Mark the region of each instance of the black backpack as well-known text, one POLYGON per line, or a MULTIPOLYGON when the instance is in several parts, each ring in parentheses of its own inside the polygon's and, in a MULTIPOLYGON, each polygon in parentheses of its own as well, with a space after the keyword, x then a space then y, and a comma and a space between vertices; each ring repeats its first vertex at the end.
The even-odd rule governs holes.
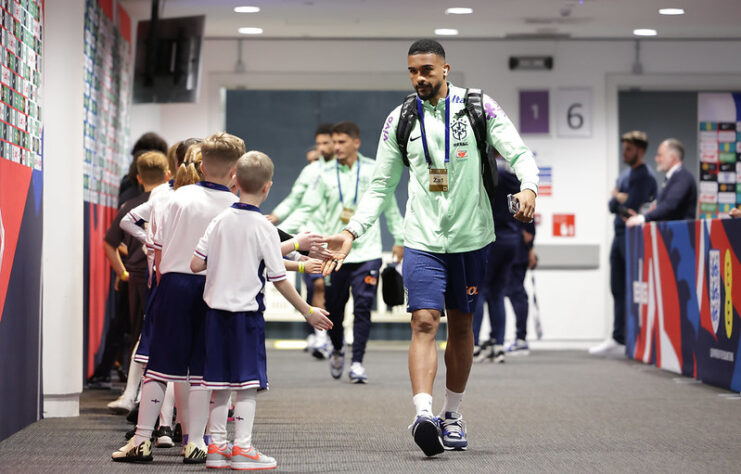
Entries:
POLYGON ((382 287, 382 295, 384 303, 388 306, 391 307, 404 304, 404 288, 403 279, 397 270, 395 264, 388 264, 381 273, 382 287))
MULTIPOLYGON (((481 159, 481 168, 483 183, 492 206, 498 182, 498 173, 494 154, 489 152, 489 147, 486 141, 487 130, 486 119, 483 101, 484 94, 481 89, 472 88, 466 90, 464 98, 464 108, 453 117, 459 119, 463 114, 467 115, 472 127, 481 159)), ((397 143, 405 166, 409 168, 407 146, 411 131, 418 116, 416 103, 417 97, 415 92, 406 97, 402 104, 396 132, 397 143)))

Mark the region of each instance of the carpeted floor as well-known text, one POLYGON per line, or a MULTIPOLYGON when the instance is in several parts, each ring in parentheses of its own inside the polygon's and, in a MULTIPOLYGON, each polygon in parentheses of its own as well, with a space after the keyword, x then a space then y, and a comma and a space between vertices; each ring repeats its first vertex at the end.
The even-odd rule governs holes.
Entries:
MULTIPOLYGON (((467 423, 470 447, 468 452, 449 452, 427 459, 415 445, 407 429, 414 415, 408 378, 406 351, 374 348, 366 356, 369 384, 352 386, 345 375, 339 382, 330 378, 327 363, 318 361, 299 351, 268 351, 271 390, 259 396, 254 435, 255 447, 279 460, 278 470, 285 472, 605 472, 741 472, 741 397, 631 361, 594 359, 582 351, 534 351, 529 357, 509 358, 504 365, 474 365, 462 410, 467 423)), ((204 467, 183 466, 177 449, 156 449, 153 465, 113 464, 109 454, 125 443, 123 435, 129 427, 123 417, 108 414, 104 404, 116 397, 117 391, 86 391, 82 397, 80 418, 41 420, 0 443, 0 472, 153 472, 204 471, 204 467)), ((441 354, 434 408, 442 407, 444 370, 441 354)))

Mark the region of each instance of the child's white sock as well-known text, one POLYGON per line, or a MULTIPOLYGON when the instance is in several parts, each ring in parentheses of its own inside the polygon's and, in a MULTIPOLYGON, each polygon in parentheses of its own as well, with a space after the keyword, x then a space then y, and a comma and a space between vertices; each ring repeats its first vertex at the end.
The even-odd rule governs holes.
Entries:
POLYGON ((231 390, 213 390, 211 410, 209 418, 208 430, 212 437, 211 442, 217 446, 222 447, 227 444, 227 423, 231 394, 231 390))
POLYGON ((188 440, 202 448, 206 446, 204 440, 205 431, 208 420, 210 408, 211 391, 203 389, 200 386, 196 387, 191 387, 188 400, 189 409, 188 414, 188 440))
POLYGON ((145 377, 143 381, 142 395, 140 404, 136 430, 134 438, 134 443, 138 445, 150 439, 154 429, 154 425, 161 408, 165 396, 166 384, 163 382, 145 377))
POLYGON ((172 427, 173 414, 175 402, 174 389, 174 385, 172 382, 168 382, 166 388, 164 399, 160 412, 160 426, 168 427, 172 427))
POLYGON ((252 431, 256 408, 257 388, 242 390, 237 391, 237 398, 235 404, 234 416, 235 422, 235 438, 234 445, 246 449, 251 446, 252 431))

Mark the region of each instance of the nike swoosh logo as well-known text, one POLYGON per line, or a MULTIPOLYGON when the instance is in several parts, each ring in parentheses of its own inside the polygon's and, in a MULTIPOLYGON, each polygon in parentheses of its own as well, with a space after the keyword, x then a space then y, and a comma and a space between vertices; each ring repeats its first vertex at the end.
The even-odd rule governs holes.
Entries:
POLYGON ((420 138, 421 136, 421 135, 410 139, 410 141, 414 141, 420 138))

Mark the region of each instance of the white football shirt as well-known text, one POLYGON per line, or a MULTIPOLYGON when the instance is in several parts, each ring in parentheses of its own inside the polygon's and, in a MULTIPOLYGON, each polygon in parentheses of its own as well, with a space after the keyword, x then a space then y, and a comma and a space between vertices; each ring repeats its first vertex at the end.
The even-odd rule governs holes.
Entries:
POLYGON ((195 248, 212 219, 239 199, 225 186, 205 181, 181 187, 174 192, 162 212, 157 214, 153 240, 152 244, 154 248, 161 251, 161 259, 159 271, 163 274, 173 272, 192 274, 190 263, 195 248))
POLYGON ((286 279, 286 271, 281 252, 280 238, 277 229, 263 216, 258 207, 243 203, 234 203, 231 207, 220 213, 211 223, 196 247, 195 255, 207 261, 208 270, 203 298, 210 308, 234 312, 264 310, 263 295, 266 274, 269 281, 278 281, 286 279))

